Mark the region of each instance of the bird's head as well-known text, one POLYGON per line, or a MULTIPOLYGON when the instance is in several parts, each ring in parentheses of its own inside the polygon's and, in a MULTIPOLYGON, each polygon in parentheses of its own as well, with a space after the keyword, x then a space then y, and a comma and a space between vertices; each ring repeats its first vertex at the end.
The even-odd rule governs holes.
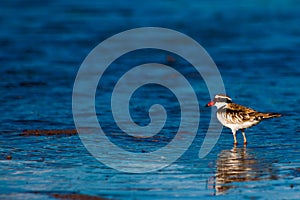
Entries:
POLYGON ((215 96, 213 100, 206 105, 206 107, 216 106, 218 109, 222 107, 227 105, 228 103, 232 103, 232 99, 229 97, 223 94, 219 94, 215 96))

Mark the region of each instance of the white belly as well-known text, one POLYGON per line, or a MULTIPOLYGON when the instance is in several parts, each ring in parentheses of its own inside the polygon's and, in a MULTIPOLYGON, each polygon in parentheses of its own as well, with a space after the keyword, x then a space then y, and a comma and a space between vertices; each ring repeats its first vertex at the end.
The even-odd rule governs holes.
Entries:
POLYGON ((248 121, 236 123, 229 122, 231 121, 230 119, 226 119, 224 115, 221 114, 223 113, 217 113, 217 118, 222 125, 226 127, 231 129, 232 130, 236 131, 241 129, 245 129, 250 127, 258 123, 258 121, 248 121))

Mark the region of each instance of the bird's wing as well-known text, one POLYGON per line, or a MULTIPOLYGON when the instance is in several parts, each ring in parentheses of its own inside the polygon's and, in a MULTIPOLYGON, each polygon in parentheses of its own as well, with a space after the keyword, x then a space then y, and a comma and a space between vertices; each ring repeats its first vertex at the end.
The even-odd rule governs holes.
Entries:
POLYGON ((225 119, 228 123, 241 123, 249 121, 251 122, 256 121, 256 119, 258 112, 250 108, 245 107, 237 104, 231 103, 232 104, 228 104, 221 112, 225 119))

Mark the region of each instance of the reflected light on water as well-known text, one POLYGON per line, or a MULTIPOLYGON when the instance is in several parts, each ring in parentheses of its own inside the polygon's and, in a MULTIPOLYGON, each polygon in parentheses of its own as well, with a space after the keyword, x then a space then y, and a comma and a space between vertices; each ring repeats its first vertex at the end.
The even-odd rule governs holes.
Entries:
POLYGON ((223 150, 218 156, 216 163, 216 173, 213 179, 213 187, 215 190, 215 195, 221 195, 227 193, 231 189, 241 187, 245 187, 245 185, 240 183, 247 182, 265 180, 275 180, 279 177, 276 175, 276 171, 273 166, 262 159, 256 158, 254 153, 247 149, 246 146, 239 148, 235 146, 229 150, 223 150))

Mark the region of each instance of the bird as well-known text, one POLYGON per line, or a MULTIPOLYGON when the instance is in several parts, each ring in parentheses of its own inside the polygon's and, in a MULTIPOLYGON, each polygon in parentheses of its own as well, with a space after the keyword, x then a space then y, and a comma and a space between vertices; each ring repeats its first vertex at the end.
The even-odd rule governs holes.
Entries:
POLYGON ((224 126, 231 129, 233 136, 234 140, 234 144, 237 144, 236 134, 238 130, 242 131, 243 138, 244 140, 244 144, 247 144, 247 140, 245 132, 245 129, 249 128, 256 125, 265 119, 282 117, 280 113, 267 113, 259 112, 250 108, 234 103, 230 97, 224 94, 217 94, 212 101, 207 104, 206 107, 216 106, 217 108, 216 114, 219 122, 224 126))

